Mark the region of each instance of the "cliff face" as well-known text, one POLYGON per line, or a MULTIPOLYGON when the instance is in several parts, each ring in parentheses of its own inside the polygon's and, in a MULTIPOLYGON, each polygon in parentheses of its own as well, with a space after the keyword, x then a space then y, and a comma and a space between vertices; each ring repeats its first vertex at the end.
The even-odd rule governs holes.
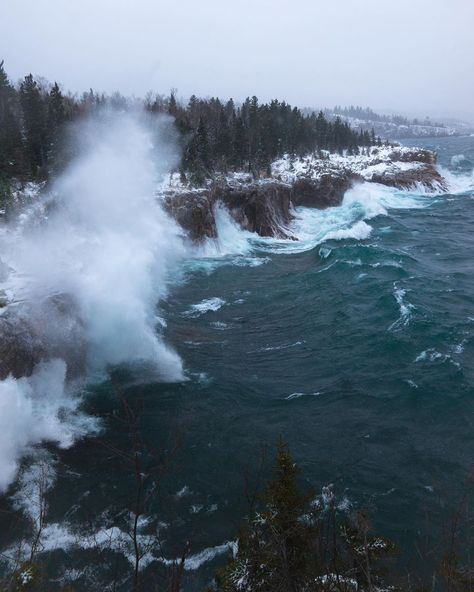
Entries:
POLYGON ((286 238, 290 236, 286 229, 293 218, 291 211, 292 195, 292 188, 286 184, 271 182, 241 187, 228 186, 215 186, 211 192, 211 199, 221 202, 229 211, 233 219, 244 229, 256 233, 261 236, 271 236, 279 238, 286 238))
POLYGON ((186 232, 189 238, 194 241, 200 241, 209 238, 217 238, 217 230, 215 216, 215 209, 218 203, 225 207, 233 219, 244 229, 262 236, 271 236, 288 239, 289 235, 285 230, 293 218, 291 211, 291 203, 292 191, 290 186, 282 183, 269 183, 237 186, 224 183, 216 183, 206 189, 195 192, 175 193, 166 193, 163 202, 166 210, 181 226, 186 232))
POLYGON ((293 197, 292 201, 295 206, 301 206, 320 209, 341 205, 345 193, 356 181, 361 179, 357 175, 349 174, 344 172, 338 175, 324 174, 318 178, 302 177, 297 179, 293 185, 293 197))
POLYGON ((356 182, 374 182, 402 189, 422 186, 429 190, 446 190, 445 180, 435 167, 436 154, 428 150, 386 147, 373 147, 367 154, 355 156, 325 155, 321 158, 313 155, 293 160, 286 157, 272 164, 272 178, 255 181, 243 173, 231 175, 200 189, 191 190, 183 187, 177 187, 163 191, 162 198, 165 209, 181 226, 192 241, 200 241, 210 238, 217 238, 215 211, 217 202, 222 204, 240 227, 262 236, 272 236, 278 238, 292 238, 289 226, 293 218, 292 207, 301 206, 322 209, 340 205, 347 190, 356 182))
POLYGON ((290 184, 279 181, 270 181, 241 185, 217 183, 204 190, 165 194, 163 203, 166 210, 180 224, 192 241, 199 241, 209 238, 217 238, 217 231, 214 213, 216 204, 220 204, 226 208, 230 215, 241 228, 265 237, 293 238, 288 228, 293 218, 292 207, 302 206, 320 209, 340 205, 346 192, 359 177, 345 174, 334 176, 326 174, 317 179, 301 178, 290 184))
POLYGON ((190 239, 194 241, 199 241, 208 238, 217 238, 217 231, 214 214, 213 205, 213 200, 211 200, 209 190, 199 191, 200 192, 187 191, 180 193, 168 193, 164 195, 163 205, 165 209, 178 223, 186 232, 190 239))

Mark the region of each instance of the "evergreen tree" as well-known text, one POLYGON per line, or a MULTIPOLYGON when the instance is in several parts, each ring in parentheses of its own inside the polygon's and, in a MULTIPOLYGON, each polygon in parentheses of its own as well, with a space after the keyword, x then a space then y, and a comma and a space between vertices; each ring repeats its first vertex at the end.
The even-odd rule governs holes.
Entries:
POLYGON ((377 142, 375 134, 375 131, 373 127, 372 126, 371 133, 371 144, 376 146, 377 142))
POLYGON ((305 559, 308 550, 306 525, 300 520, 306 500, 296 484, 297 470, 286 445, 280 442, 272 479, 262 497, 264 508, 244 524, 239 535, 237 555, 217 577, 218 589, 224 592, 267 592, 280 591, 296 592, 305 579, 305 559))
POLYGON ((175 96, 176 90, 172 89, 170 94, 168 106, 168 112, 171 116, 175 117, 177 114, 178 109, 177 102, 175 96))
POLYGON ((232 161, 235 166, 240 168, 244 166, 248 150, 247 149, 247 133, 246 128, 241 116, 237 116, 234 120, 233 130, 232 157, 232 161))
MULTIPOLYGON (((265 104, 260 102, 256 96, 248 97, 239 108, 231 98, 223 104, 218 98, 202 99, 192 95, 186 106, 179 104, 173 88, 168 97, 149 94, 144 102, 145 109, 154 114, 167 113, 173 117, 183 155, 179 168, 182 174, 194 183, 202 183, 216 171, 226 171, 230 168, 247 169, 256 177, 270 172, 272 161, 288 153, 293 158, 318 150, 358 153, 360 147, 380 142, 373 133, 353 131, 339 116, 333 121, 328 119, 323 112, 307 114, 285 102, 273 100, 265 104)), ((71 96, 64 96, 56 82, 48 92, 30 74, 24 78, 17 92, 9 82, 2 63, 0 65, 0 176, 5 180, 12 178, 44 178, 49 172, 57 170, 70 156, 61 142, 62 131, 65 123, 88 114, 106 104, 125 111, 133 104, 118 92, 108 97, 89 90, 78 100, 71 96)), ((362 116, 365 111, 358 107, 350 107, 362 116)), ((337 111, 345 114, 347 110, 336 107, 337 111)))
POLYGON ((393 551, 393 545, 385 539, 374 535, 368 522, 362 512, 357 512, 346 518, 338 509, 338 504, 330 486, 323 489, 322 497, 310 502, 311 497, 303 493, 297 483, 298 471, 286 445, 280 442, 272 478, 261 498, 262 508, 253 513, 243 524, 239 533, 236 555, 230 558, 227 566, 216 573, 216 584, 218 592, 338 592, 375 591, 384 585, 380 560, 393 551))
POLYGON ((49 94, 47 125, 47 129, 49 141, 48 152, 48 159, 57 166, 62 159, 60 137, 61 139, 61 131, 66 119, 66 111, 64 98, 57 82, 55 82, 49 94))
POLYGON ((0 64, 0 179, 6 193, 7 179, 15 175, 22 175, 24 165, 23 146, 19 121, 17 114, 18 111, 17 98, 15 90, 9 81, 3 65, 3 60, 0 64))
POLYGON ((186 169, 190 171, 192 183, 196 185, 202 184, 211 173, 211 167, 209 155, 209 147, 207 127, 203 117, 200 117, 198 126, 187 148, 184 163, 186 169))
POLYGON ((24 78, 20 86, 20 100, 22 109, 24 125, 26 155, 31 173, 34 178, 45 173, 44 168, 46 164, 47 154, 47 132, 45 106, 37 83, 31 74, 24 78))

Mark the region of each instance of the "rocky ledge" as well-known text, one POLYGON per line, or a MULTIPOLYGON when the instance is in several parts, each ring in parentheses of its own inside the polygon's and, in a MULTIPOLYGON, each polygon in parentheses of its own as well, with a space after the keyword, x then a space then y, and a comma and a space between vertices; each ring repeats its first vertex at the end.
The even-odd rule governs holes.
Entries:
POLYGON ((166 210, 184 229, 191 240, 198 241, 208 238, 217 238, 217 231, 215 215, 216 207, 225 207, 233 219, 241 228, 265 237, 292 238, 289 226, 293 218, 293 207, 299 205, 318 208, 340 205, 345 192, 351 185, 354 179, 351 175, 334 176, 323 175, 319 178, 301 178, 291 184, 269 178, 255 183, 228 181, 217 181, 205 189, 184 192, 168 191, 163 193, 163 202, 166 210))
POLYGON ((290 224, 293 218, 293 208, 299 206, 321 209, 340 205, 347 190, 358 182, 378 183, 401 189, 440 191, 446 190, 446 183, 436 167, 436 154, 428 150, 415 148, 378 146, 367 149, 365 154, 354 156, 324 153, 293 159, 288 156, 272 163, 271 177, 255 180, 249 175, 241 172, 224 176, 209 182, 203 188, 191 189, 181 184, 175 175, 166 187, 160 190, 159 195, 167 212, 178 222, 191 240, 196 242, 217 238, 216 209, 219 205, 226 208, 233 220, 242 228, 262 236, 271 236, 277 238, 292 238, 290 224))

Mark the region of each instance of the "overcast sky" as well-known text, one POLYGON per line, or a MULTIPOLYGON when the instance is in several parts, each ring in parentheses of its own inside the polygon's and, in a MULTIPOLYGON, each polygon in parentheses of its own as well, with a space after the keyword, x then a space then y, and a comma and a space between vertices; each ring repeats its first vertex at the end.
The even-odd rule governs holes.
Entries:
POLYGON ((275 97, 303 106, 313 107, 356 104, 415 115, 458 116, 474 121, 474 0, 240 0, 233 2, 213 0, 1 0, 0 55, 11 78, 17 80, 29 72, 60 82, 66 90, 81 91, 91 88, 106 92, 118 89, 125 94, 144 95, 149 90, 165 93, 175 87, 183 98, 191 95, 233 97, 238 100, 254 94, 265 100, 275 97))

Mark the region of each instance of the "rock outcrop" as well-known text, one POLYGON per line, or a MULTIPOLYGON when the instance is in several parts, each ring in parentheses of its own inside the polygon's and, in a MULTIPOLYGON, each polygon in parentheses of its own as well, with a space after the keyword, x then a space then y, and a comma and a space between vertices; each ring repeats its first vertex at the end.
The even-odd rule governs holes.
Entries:
POLYGON ((201 241, 210 238, 217 238, 215 211, 217 204, 222 204, 239 226, 246 230, 253 232, 261 236, 272 236, 280 238, 289 238, 290 234, 286 229, 293 218, 291 211, 292 197, 292 187, 286 184, 275 182, 244 184, 240 185, 224 183, 215 183, 207 188, 194 191, 187 191, 183 193, 171 192, 165 193, 163 203, 166 210, 180 225, 187 233, 188 237, 194 241, 201 241))
POLYGON ((337 206, 341 204, 345 193, 353 184, 356 180, 362 180, 356 175, 350 175, 344 174, 338 175, 324 174, 315 179, 308 177, 298 178, 293 185, 293 190, 292 203, 296 206, 303 206, 312 208, 323 209, 329 207, 337 206))
POLYGON ((228 186, 215 186, 211 192, 211 199, 214 203, 217 201, 223 204, 228 210, 233 219, 244 229, 265 237, 270 236, 278 238, 287 238, 291 237, 287 228, 293 217, 291 212, 292 196, 292 188, 284 183, 269 182, 240 187, 228 186))
POLYGON ((187 233, 190 239, 194 241, 199 241, 209 238, 217 238, 217 231, 214 214, 213 205, 208 189, 201 191, 187 191, 183 193, 178 193, 174 192, 165 194, 163 202, 165 209, 178 223, 187 233))
POLYGON ((447 189, 445 180, 435 167, 430 164, 406 170, 391 171, 389 170, 382 173, 372 175, 371 181, 400 189, 408 189, 420 186, 432 191, 443 190, 447 189))
POLYGON ((422 186, 430 191, 446 190, 446 183, 435 166, 436 154, 426 149, 386 146, 374 146, 361 154, 342 156, 338 154, 310 155, 296 159, 286 156, 272 164, 272 177, 262 180, 253 180, 248 174, 241 172, 232 174, 203 188, 192 190, 179 186, 163 192, 163 202, 166 210, 184 229, 191 240, 196 241, 217 237, 215 214, 216 204, 221 203, 240 227, 262 236, 272 236, 278 238, 291 238, 292 205, 322 209, 340 205, 347 190, 356 182, 374 182, 402 189, 408 189, 422 186))
POLYGON ((388 158, 395 162, 417 162, 426 164, 435 165, 437 161, 437 157, 436 153, 430 150, 415 148, 411 149, 395 149, 389 153, 388 158))
POLYGON ((338 175, 323 174, 318 178, 299 178, 292 184, 279 181, 269 180, 251 183, 216 183, 206 188, 193 191, 188 190, 181 193, 174 191, 165 193, 163 199, 164 208, 181 226, 192 241, 200 241, 210 238, 217 238, 215 211, 217 204, 221 204, 240 227, 261 236, 288 239, 292 238, 289 226, 294 217, 292 211, 292 206, 302 206, 321 209, 341 205, 345 193, 360 176, 342 173, 338 175))
POLYGON ((31 375, 35 367, 39 362, 56 358, 62 358, 67 364, 67 377, 71 379, 81 375, 84 371, 87 363, 83 329, 76 306, 71 296, 64 294, 54 296, 41 303, 34 303, 28 306, 18 305, 8 307, 0 317, 0 380, 10 375, 16 378, 31 375))

